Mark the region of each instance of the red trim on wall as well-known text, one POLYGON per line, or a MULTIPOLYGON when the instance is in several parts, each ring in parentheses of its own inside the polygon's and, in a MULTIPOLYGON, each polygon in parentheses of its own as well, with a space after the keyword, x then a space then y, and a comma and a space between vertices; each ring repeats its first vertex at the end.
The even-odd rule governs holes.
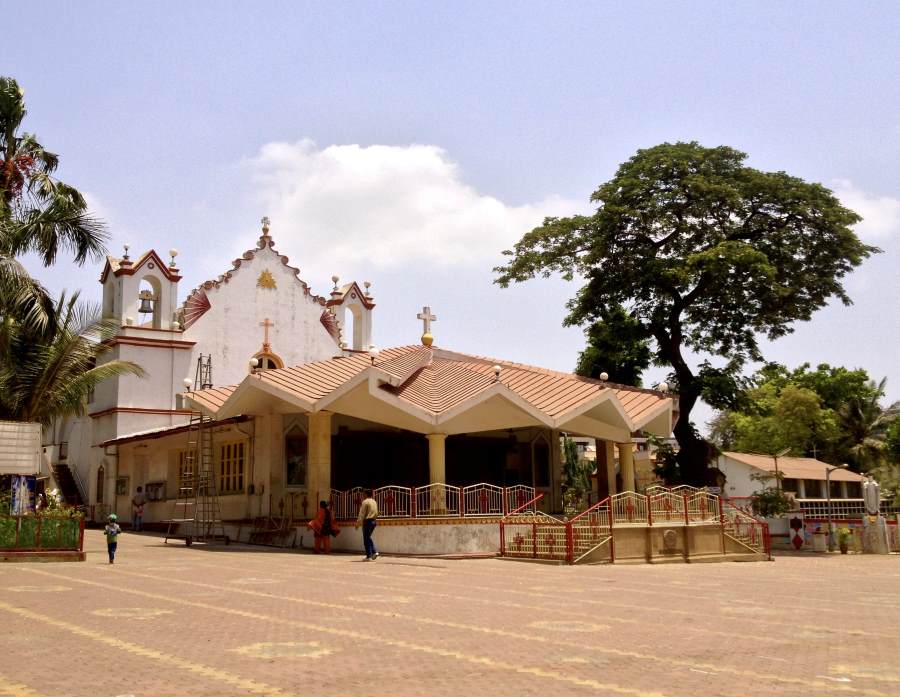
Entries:
MULTIPOLYGON (((119 260, 119 267, 112 273, 117 277, 125 275, 134 275, 147 261, 155 261, 163 274, 169 281, 176 282, 181 280, 181 276, 174 270, 170 269, 162 260, 155 251, 151 249, 138 259, 137 262, 121 264, 123 260, 119 260)), ((102 272, 100 279, 101 284, 105 282, 112 267, 108 260, 102 272)))
POLYGON ((116 407, 88 414, 92 418, 98 418, 115 413, 134 413, 143 414, 166 415, 190 415, 193 411, 185 409, 162 409, 142 408, 120 407, 116 407))
POLYGON ((168 339, 160 339, 144 337, 116 336, 104 343, 110 347, 117 345, 127 345, 151 347, 161 348, 184 349, 189 349, 196 345, 197 342, 168 339))

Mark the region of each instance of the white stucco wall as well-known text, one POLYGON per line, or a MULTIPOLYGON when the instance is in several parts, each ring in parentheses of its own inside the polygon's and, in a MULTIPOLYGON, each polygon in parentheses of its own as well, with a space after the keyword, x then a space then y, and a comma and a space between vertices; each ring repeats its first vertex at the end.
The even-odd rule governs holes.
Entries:
POLYGON ((248 373, 248 361, 263 348, 264 328, 259 324, 266 318, 275 324, 269 330, 269 341, 272 352, 281 358, 286 366, 326 359, 340 354, 339 348, 320 321, 324 307, 270 248, 255 250, 252 260, 242 259, 240 267, 231 272, 227 281, 205 290, 211 308, 183 333, 183 339, 196 342, 190 357, 190 375, 180 377, 193 377, 199 353, 212 355, 213 383, 219 386, 238 384, 248 373), (256 282, 264 271, 269 271, 276 283, 276 289, 259 287, 256 282))
POLYGON ((727 497, 750 497, 756 491, 764 488, 765 484, 750 478, 753 473, 762 473, 760 470, 722 455, 717 458, 717 467, 725 474, 726 478, 724 493, 727 497))

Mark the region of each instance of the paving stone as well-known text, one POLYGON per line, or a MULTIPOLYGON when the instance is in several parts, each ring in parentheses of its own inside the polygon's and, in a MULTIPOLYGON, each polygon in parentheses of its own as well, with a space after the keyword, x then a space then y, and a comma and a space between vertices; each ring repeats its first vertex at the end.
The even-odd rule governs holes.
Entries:
POLYGON ((4 565, 0 570, 0 622, 0 695, 35 697, 122 697, 387 694, 394 695, 640 695, 896 695, 900 680, 895 635, 900 622, 900 558, 871 556, 784 556, 771 563, 565 567, 492 560, 454 561, 382 557, 375 563, 361 563, 359 554, 319 556, 267 548, 164 545, 161 536, 123 534, 115 566, 107 563, 102 535, 87 531, 88 562, 4 565))

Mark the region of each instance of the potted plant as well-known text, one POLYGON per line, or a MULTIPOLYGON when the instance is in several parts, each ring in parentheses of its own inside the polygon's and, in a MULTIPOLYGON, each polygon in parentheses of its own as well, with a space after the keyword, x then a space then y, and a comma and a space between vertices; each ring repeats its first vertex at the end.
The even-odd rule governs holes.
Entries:
POLYGON ((850 529, 846 527, 843 527, 838 530, 838 543, 841 554, 848 554, 849 544, 852 534, 850 529))

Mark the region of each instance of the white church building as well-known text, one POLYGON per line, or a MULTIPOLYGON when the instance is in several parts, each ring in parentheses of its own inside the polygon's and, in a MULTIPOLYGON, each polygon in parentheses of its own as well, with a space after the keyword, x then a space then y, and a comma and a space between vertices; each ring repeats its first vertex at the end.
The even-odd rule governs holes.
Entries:
POLYGON ((541 506, 548 511, 562 510, 560 435, 565 433, 597 439, 596 493, 601 497, 636 488, 634 434, 642 431, 664 437, 671 433, 675 402, 672 395, 434 346, 429 324, 437 318, 425 307, 419 317, 425 324, 420 344, 373 350, 373 303, 368 282, 339 284, 338 276, 328 297, 315 295, 275 246, 264 218, 261 238, 226 273, 192 290, 181 305, 178 301, 180 275, 173 249, 167 262, 152 249, 137 258, 108 258, 101 276, 104 313, 118 328, 101 360, 124 359, 142 366, 147 377, 125 376, 104 382, 90 399, 83 417, 62 420, 45 433, 46 454, 58 472, 69 468, 95 521, 112 510, 128 521, 132 494, 141 485, 148 499, 143 521, 152 524, 174 518, 178 492, 185 488, 190 456, 188 426, 192 411, 211 418, 212 459, 222 519, 238 524, 263 518, 302 521, 315 511, 317 501, 371 486, 424 501, 408 504, 420 513, 427 504, 437 512, 515 508, 520 496, 542 495, 541 506), (456 502, 433 502, 447 491, 457 491, 456 502), (496 506, 487 499, 501 491, 508 500, 496 506), (471 502, 461 493, 476 485, 471 502))
POLYGON ((134 471, 130 482, 122 478, 117 447, 103 444, 137 434, 155 432, 187 424, 190 412, 181 406, 179 393, 211 386, 238 384, 248 373, 254 360, 261 371, 325 359, 342 354, 342 350, 365 351, 370 347, 374 304, 366 281, 364 289, 354 282, 338 287, 338 277, 328 298, 314 294, 285 256, 276 251, 266 218, 257 245, 235 260, 228 271, 192 290, 182 304, 178 304, 180 274, 173 249, 167 264, 153 249, 132 260, 126 248, 123 258, 108 256, 99 281, 103 285, 102 316, 115 319, 120 327, 101 360, 119 359, 134 362, 145 370, 145 379, 129 375, 103 382, 90 398, 84 416, 59 420, 44 434, 45 454, 51 465, 66 464, 78 483, 86 503, 109 510, 116 494, 117 477, 121 496, 150 479, 149 472, 134 471))

